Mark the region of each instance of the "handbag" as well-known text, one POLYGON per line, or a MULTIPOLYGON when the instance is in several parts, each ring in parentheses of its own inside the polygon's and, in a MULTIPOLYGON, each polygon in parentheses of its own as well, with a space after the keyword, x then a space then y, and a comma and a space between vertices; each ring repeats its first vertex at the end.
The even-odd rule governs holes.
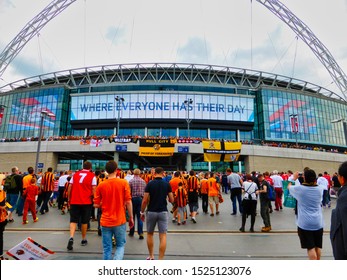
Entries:
POLYGON ((296 204, 296 199, 292 196, 290 194, 288 190, 286 190, 284 194, 284 200, 283 205, 286 207, 291 208, 295 208, 296 204))
POLYGON ((224 201, 223 197, 221 193, 218 194, 219 203, 223 203, 224 201))

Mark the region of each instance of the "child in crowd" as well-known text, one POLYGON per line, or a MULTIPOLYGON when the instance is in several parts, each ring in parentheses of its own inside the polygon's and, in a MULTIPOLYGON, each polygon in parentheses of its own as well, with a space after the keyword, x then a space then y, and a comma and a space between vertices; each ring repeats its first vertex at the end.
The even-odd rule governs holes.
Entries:
POLYGON ((50 199, 49 201, 49 205, 54 208, 56 207, 57 201, 59 197, 59 176, 56 176, 54 179, 54 185, 53 194, 50 199))
POLYGON ((62 210, 61 214, 64 215, 65 215, 65 209, 70 210, 70 205, 68 203, 68 191, 69 183, 71 179, 70 175, 68 178, 67 176, 67 182, 65 183, 63 195, 63 205, 61 210, 62 210))
POLYGON ((183 183, 181 182, 178 183, 178 188, 175 193, 176 203, 178 211, 177 214, 177 224, 178 226, 181 225, 181 219, 183 219, 182 225, 183 223, 183 226, 186 222, 186 214, 187 196, 187 192, 183 186, 183 183))
POLYGON ((28 210, 30 210, 32 214, 33 219, 34 223, 38 221, 38 217, 36 215, 36 196, 38 196, 39 192, 39 188, 36 184, 36 178, 33 176, 30 182, 30 184, 23 192, 23 196, 25 200, 24 205, 23 217, 23 221, 22 224, 28 224, 27 216, 28 214, 28 210))

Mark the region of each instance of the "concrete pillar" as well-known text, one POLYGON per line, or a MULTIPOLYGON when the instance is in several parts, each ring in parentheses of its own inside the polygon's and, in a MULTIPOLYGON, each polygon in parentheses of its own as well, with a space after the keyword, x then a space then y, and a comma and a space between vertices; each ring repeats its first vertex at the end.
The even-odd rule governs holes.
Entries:
POLYGON ((120 153, 116 152, 114 154, 114 161, 118 163, 119 161, 119 154, 120 153))
POLYGON ((186 170, 189 172, 192 168, 192 155, 189 153, 187 153, 186 158, 186 170))

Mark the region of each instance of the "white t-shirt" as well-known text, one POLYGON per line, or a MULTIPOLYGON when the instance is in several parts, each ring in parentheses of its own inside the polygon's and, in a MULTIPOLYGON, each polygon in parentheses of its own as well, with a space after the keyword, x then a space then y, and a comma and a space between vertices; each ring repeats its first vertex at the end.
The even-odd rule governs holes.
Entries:
POLYGON ((320 176, 319 178, 318 176, 317 183, 317 184, 324 187, 324 190, 328 190, 329 183, 327 179, 322 176, 320 176))
POLYGON ((252 200, 257 200, 256 193, 255 193, 258 189, 258 188, 257 184, 253 182, 245 181, 244 183, 243 181, 242 189, 246 192, 242 193, 244 194, 244 196, 243 198, 247 200, 249 199, 248 196, 248 194, 250 194, 252 198, 252 200))
POLYGON ((277 175, 272 175, 271 177, 273 181, 273 186, 276 188, 283 188, 283 178, 281 176, 277 175))

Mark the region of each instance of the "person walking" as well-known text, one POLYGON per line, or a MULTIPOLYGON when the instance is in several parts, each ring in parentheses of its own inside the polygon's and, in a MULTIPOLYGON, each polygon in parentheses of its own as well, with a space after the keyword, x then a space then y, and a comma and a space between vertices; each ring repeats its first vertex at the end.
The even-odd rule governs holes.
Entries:
POLYGON ((3 188, 5 181, 5 177, 3 177, 0 183, 0 260, 4 260, 3 253, 3 240, 5 228, 8 222, 8 207, 12 207, 6 202, 6 193, 3 188))
POLYGON ((30 210, 32 215, 33 221, 36 222, 38 221, 38 217, 36 215, 36 196, 37 196, 39 192, 39 188, 36 184, 36 180, 35 176, 31 176, 30 185, 26 187, 24 191, 23 192, 24 201, 23 220, 22 224, 28 224, 27 216, 28 214, 28 210, 30 210))
POLYGON ((4 185, 4 189, 6 192, 6 197, 7 201, 12 207, 8 209, 8 222, 10 223, 14 222, 13 215, 13 211, 17 209, 18 206, 19 196, 22 192, 22 178, 19 174, 19 170, 18 167, 14 166, 11 170, 12 174, 7 176, 5 179, 4 185))
POLYGON ((233 173, 231 169, 227 167, 226 171, 229 187, 230 185, 230 198, 232 202, 232 211, 231 215, 236 215, 237 213, 237 207, 236 200, 238 203, 239 207, 239 211, 242 215, 242 190, 241 185, 242 187, 243 182, 241 178, 237 173, 233 173))
POLYGON ((106 170, 109 175, 107 180, 103 181, 96 187, 94 199, 94 208, 102 208, 100 221, 102 235, 103 253, 103 260, 122 260, 124 257, 124 250, 126 242, 126 214, 125 210, 127 210, 129 219, 128 221, 130 229, 134 228, 133 212, 133 208, 130 188, 127 180, 119 178, 117 178, 115 173, 118 166, 114 159, 106 163, 106 170), (112 237, 115 236, 116 246, 116 250, 112 259, 112 237))
POLYGON ((81 236, 82 234, 81 246, 86 246, 88 242, 86 238, 88 224, 93 204, 93 198, 95 190, 96 184, 96 179, 94 174, 91 170, 92 166, 91 162, 85 161, 83 164, 83 169, 75 173, 72 177, 69 183, 68 194, 68 204, 70 204, 70 238, 68 242, 67 248, 69 251, 73 250, 74 236, 78 222, 81 221, 81 236))
POLYGON ((279 174, 277 170, 273 170, 273 175, 269 177, 272 179, 275 192, 276 196, 275 201, 275 211, 278 211, 283 209, 282 199, 283 193, 283 179, 279 174))
POLYGON ((203 177, 200 182, 200 191, 202 202, 202 209, 205 214, 208 214, 208 205, 209 207, 208 198, 208 184, 209 172, 205 172, 207 173, 203 174, 203 177))
MULTIPOLYGON (((323 217, 321 204, 323 193, 323 186, 317 185, 316 180, 317 177, 315 171, 311 169, 305 169, 303 176, 304 182, 300 185, 295 185, 289 184, 288 187, 290 194, 297 200, 298 214, 296 217, 297 230, 301 245, 301 248, 306 249, 309 260, 321 260, 321 253, 323 237, 323 217)), ((293 179, 296 180, 299 175, 296 171, 293 179)))
POLYGON ((219 200, 218 196, 221 192, 220 188, 220 184, 217 182, 216 177, 216 173, 212 172, 210 173, 210 177, 207 182, 208 186, 208 200, 210 208, 211 211, 210 216, 214 216, 214 206, 215 204, 216 211, 216 215, 219 215, 219 200))
POLYGON ((42 204, 40 210, 40 214, 42 215, 48 212, 49 212, 48 203, 52 194, 54 190, 54 181, 55 177, 53 173, 51 172, 53 171, 52 167, 49 167, 42 177, 41 182, 41 186, 42 204))
POLYGON ((260 213, 263 220, 264 226, 261 230, 263 232, 268 232, 272 229, 271 227, 270 214, 269 209, 270 201, 268 197, 268 192, 269 184, 265 179, 263 174, 259 174, 258 176, 259 188, 259 192, 258 190, 260 201, 260 213))
POLYGON ((188 203, 190 212, 191 220, 193 223, 197 223, 196 218, 196 216, 199 206, 198 202, 199 198, 199 194, 200 184, 198 179, 194 170, 189 171, 189 176, 187 182, 187 183, 188 203))
POLYGON ((252 181, 252 175, 250 174, 246 174, 246 180, 247 181, 243 182, 242 189, 244 196, 242 201, 243 205, 242 222, 241 228, 239 229, 241 232, 245 232, 245 227, 246 221, 248 216, 251 216, 251 221, 250 232, 254 232, 254 226, 256 218, 257 199, 258 187, 256 183, 252 181))
POLYGON ((178 186, 181 182, 183 185, 183 182, 181 178, 181 175, 179 171, 175 171, 174 173, 174 177, 169 181, 169 183, 171 187, 172 192, 174 195, 174 203, 171 211, 172 213, 172 222, 175 223, 177 219, 177 212, 178 210, 176 202, 175 194, 177 189, 178 189, 178 186))
POLYGON ((159 260, 164 259, 166 248, 167 239, 168 219, 167 198, 171 204, 174 202, 174 199, 170 184, 163 180, 163 176, 164 172, 163 168, 157 166, 154 173, 155 178, 147 184, 142 202, 141 209, 141 217, 144 222, 145 216, 144 212, 147 208, 146 216, 147 234, 147 244, 149 255, 147 259, 152 260, 154 259, 154 244, 153 239, 155 226, 158 225, 159 237, 159 260))
MULTIPOLYGON (((131 192, 132 200, 132 205, 133 209, 134 221, 136 218, 137 222, 137 230, 139 237, 140 241, 144 239, 143 232, 143 223, 141 219, 141 213, 140 215, 141 209, 142 199, 144 195, 144 191, 146 186, 146 182, 140 177, 141 173, 140 169, 135 169, 133 172, 133 177, 129 182, 131 192)), ((135 225, 134 227, 131 227, 129 232, 129 236, 134 236, 135 229, 135 225)))
POLYGON ((336 208, 332 210, 331 219, 330 237, 333 253, 334 259, 339 260, 347 260, 347 161, 340 165, 338 172, 338 179, 341 187, 339 189, 337 193, 336 208))

